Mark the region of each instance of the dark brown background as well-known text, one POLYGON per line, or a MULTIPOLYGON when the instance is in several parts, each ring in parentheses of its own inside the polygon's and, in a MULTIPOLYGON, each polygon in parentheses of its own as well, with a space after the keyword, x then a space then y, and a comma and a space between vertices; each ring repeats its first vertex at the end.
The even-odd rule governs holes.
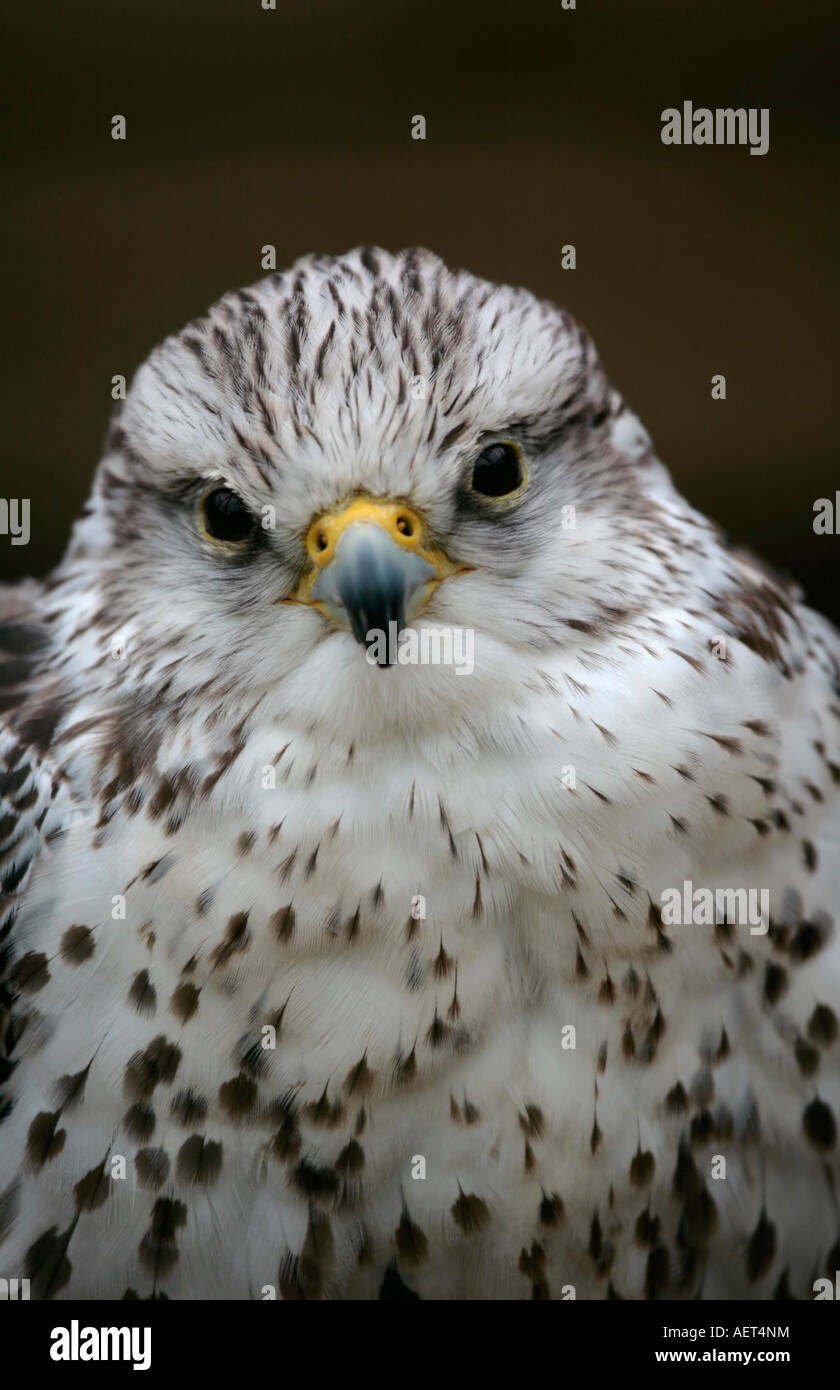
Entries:
POLYGON ((338 253, 358 243, 422 244, 486 277, 517 283, 565 303, 591 329, 614 381, 643 418, 682 490, 701 508, 804 582, 816 605, 840 617, 835 578, 840 539, 813 535, 813 501, 840 486, 833 393, 837 308, 836 13, 830 0, 702 0, 580 0, 572 13, 555 0, 423 0, 278 0, 277 12, 262 12, 259 0, 74 0, 74 4, 5 0, 7 208, 2 227, 5 277, 1 495, 32 498, 30 546, 13 548, 0 536, 2 573, 43 573, 60 557, 72 518, 84 500, 111 408, 110 377, 132 372, 153 345, 230 288, 260 278, 260 245, 276 244, 279 268, 310 249, 338 253), (688 98, 696 105, 770 107, 770 152, 760 159, 743 147, 670 148, 660 143, 660 111, 688 98), (577 246, 578 270, 562 272, 558 249, 567 241, 577 246), (728 401, 711 401, 710 377, 727 375, 728 401), (113 142, 110 121, 116 112, 127 117, 127 142, 113 142), (409 138, 414 113, 427 117, 427 141, 409 138))

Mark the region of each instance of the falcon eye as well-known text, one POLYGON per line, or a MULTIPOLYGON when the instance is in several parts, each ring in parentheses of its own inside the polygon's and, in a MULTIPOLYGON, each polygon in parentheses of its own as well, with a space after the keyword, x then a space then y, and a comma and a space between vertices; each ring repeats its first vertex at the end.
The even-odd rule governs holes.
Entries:
POLYGON ((205 534, 211 539, 233 545, 241 544, 251 536, 256 524, 256 520, 241 497, 229 488, 216 488, 205 494, 200 503, 200 512, 205 534))
POLYGON ((525 486, 526 476, 520 449, 511 442, 493 443, 482 451, 473 467, 471 482, 473 491, 484 497, 496 500, 508 500, 525 486))

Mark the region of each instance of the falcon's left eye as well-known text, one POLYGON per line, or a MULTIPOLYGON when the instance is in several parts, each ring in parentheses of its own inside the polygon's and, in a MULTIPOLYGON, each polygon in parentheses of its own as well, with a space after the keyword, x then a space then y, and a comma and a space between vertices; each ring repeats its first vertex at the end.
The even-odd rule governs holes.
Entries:
POLYGON ((211 539, 231 545, 239 545, 250 538, 256 526, 256 519, 240 496, 230 489, 222 487, 213 489, 204 495, 200 504, 200 514, 205 534, 211 539))

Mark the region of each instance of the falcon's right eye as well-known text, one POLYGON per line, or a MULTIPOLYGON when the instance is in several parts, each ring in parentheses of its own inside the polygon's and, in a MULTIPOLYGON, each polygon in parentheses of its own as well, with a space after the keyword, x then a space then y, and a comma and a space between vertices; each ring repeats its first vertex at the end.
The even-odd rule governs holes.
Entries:
POLYGON ((518 446, 511 441, 500 441, 490 445, 483 450, 474 464, 471 479, 472 491, 496 503, 506 503, 519 496, 526 486, 527 478, 521 452, 518 446))
POLYGON ((243 500, 233 491, 225 487, 217 487, 205 494, 200 501, 200 516, 204 533, 209 539, 229 545, 240 545, 249 539, 256 527, 256 519, 243 500))

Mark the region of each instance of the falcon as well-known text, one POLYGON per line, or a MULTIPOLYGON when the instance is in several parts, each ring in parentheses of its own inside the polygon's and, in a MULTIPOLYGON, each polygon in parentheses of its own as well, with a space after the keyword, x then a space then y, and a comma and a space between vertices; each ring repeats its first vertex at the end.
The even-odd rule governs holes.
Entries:
POLYGON ((336 259, 315 255, 222 300, 141 366, 112 424, 90 496, 60 566, 46 579, 1 590, 0 857, 3 948, 0 1275, 29 1280, 31 1298, 331 1299, 814 1298, 815 1282, 840 1268, 837 1147, 840 837, 840 637, 789 585, 737 548, 678 494, 637 418, 607 381, 589 337, 561 308, 448 268, 428 251, 363 248, 336 259), (471 669, 445 659, 401 661, 389 634, 471 634, 471 669))

